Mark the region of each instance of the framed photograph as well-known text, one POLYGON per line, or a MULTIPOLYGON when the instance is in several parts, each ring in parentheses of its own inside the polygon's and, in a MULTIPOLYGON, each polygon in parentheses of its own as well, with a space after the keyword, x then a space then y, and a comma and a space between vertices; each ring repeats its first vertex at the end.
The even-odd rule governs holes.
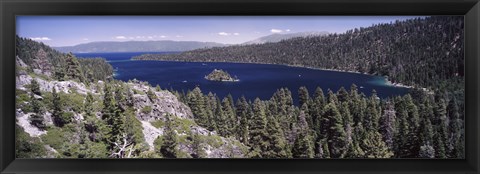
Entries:
POLYGON ((0 173, 228 173, 387 173, 391 172, 414 173, 479 173, 478 114, 479 5, 477 0, 458 2, 452 0, 415 2, 395 0, 386 2, 358 1, 211 1, 197 2, 188 0, 178 1, 35 1, 1 1, 1 86, 0 173))

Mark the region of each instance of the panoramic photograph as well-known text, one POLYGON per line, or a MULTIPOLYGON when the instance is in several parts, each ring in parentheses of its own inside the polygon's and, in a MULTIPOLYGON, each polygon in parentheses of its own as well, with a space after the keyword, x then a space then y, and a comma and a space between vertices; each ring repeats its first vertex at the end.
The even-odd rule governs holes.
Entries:
POLYGON ((425 159, 465 159, 464 113, 465 109, 464 44, 464 16, 16 16, 16 128, 15 154, 17 158, 263 158, 290 159, 308 158, 317 159, 361 158, 425 159))

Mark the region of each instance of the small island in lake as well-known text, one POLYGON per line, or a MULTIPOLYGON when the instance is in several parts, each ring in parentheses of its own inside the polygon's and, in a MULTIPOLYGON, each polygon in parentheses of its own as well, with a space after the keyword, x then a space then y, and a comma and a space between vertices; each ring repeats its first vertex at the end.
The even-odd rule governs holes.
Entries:
POLYGON ((205 79, 212 81, 217 81, 230 82, 234 82, 239 81, 239 79, 235 77, 233 77, 227 72, 220 69, 214 69, 211 73, 206 76, 205 75, 205 79))

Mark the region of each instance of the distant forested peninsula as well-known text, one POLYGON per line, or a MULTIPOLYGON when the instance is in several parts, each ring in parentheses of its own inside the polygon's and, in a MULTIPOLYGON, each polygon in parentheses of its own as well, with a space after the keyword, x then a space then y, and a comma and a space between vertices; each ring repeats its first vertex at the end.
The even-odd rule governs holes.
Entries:
POLYGON ((156 60, 210 62, 232 62, 277 64, 349 71, 385 76, 393 83, 400 83, 411 86, 434 88, 444 87, 450 84, 461 84, 464 74, 463 25, 464 27, 463 16, 434 16, 433 17, 419 18, 385 24, 376 24, 370 27, 350 30, 342 34, 330 34, 326 36, 292 38, 275 43, 270 43, 247 45, 238 45, 188 51, 176 54, 146 54, 132 58, 138 60, 156 60))

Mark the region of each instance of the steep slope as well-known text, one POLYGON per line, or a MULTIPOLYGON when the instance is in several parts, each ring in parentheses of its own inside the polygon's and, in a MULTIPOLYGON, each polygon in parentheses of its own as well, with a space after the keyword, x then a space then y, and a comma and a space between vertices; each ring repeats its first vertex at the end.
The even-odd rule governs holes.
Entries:
MULTIPOLYGON (((148 83, 134 80, 128 82, 116 81, 106 77, 99 78, 108 80, 82 80, 65 75, 62 79, 58 79, 49 71, 42 71, 43 66, 34 67, 36 62, 40 62, 44 65, 48 65, 55 69, 49 62, 49 56, 32 56, 27 64, 24 58, 17 56, 16 60, 17 64, 16 83, 17 94, 16 104, 17 108, 16 117, 18 126, 17 131, 22 132, 22 137, 17 144, 17 156, 38 158, 47 157, 72 158, 101 158, 114 157, 118 158, 161 157, 159 145, 154 144, 158 138, 164 136, 165 122, 167 117, 174 120, 174 130, 178 136, 176 149, 178 158, 192 158, 192 156, 217 158, 228 157, 244 157, 247 147, 237 140, 221 137, 217 133, 198 126, 193 119, 192 113, 189 107, 178 100, 176 96, 168 91, 152 87, 148 83), (42 148, 32 151, 24 146, 35 141, 42 148), (193 135, 200 138, 193 141, 193 135), (113 132, 118 128, 120 132, 113 132), (203 155, 196 155, 201 151, 203 155), (125 142, 122 148, 121 141, 125 142), (114 109, 112 114, 109 109, 114 109), (113 106, 109 101, 113 100, 113 106)), ((89 62, 65 67, 65 72, 76 71, 88 71, 96 66, 89 62)), ((41 44, 19 38, 35 48, 41 46, 41 44)), ((58 53, 59 61, 69 56, 58 53)), ((51 55, 49 47, 44 47, 46 55, 51 55)), ((97 76, 111 76, 111 74, 97 74, 97 76)), ((70 57, 75 62, 83 60, 70 57)), ((16 48, 22 50, 29 50, 25 48, 16 48)), ((16 46, 22 47, 22 44, 16 46)))

